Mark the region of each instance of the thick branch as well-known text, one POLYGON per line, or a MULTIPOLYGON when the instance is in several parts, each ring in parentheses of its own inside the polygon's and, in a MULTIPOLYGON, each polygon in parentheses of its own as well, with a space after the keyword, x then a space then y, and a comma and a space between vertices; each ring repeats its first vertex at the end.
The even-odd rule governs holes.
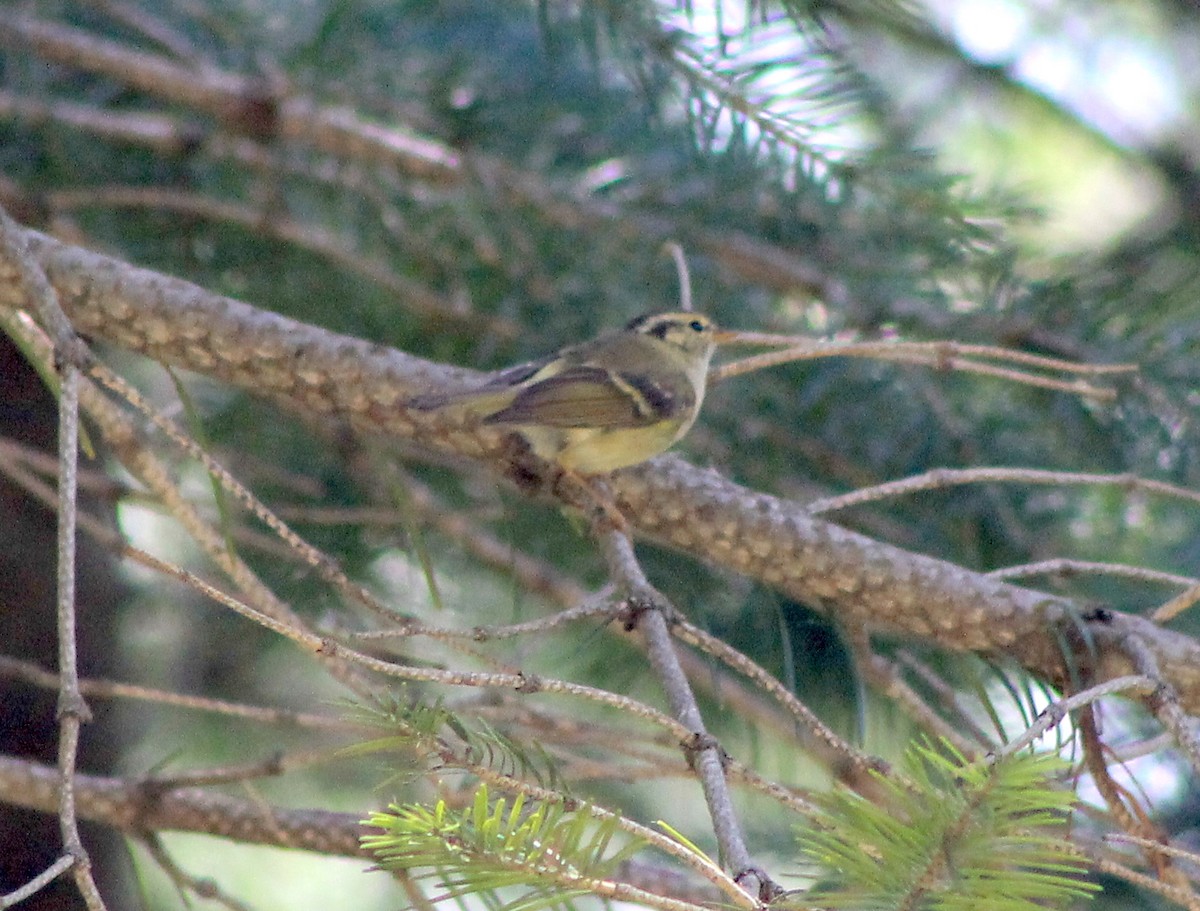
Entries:
MULTIPOLYGON (((1003 583, 955 565, 890 546, 809 515, 800 504, 748 490, 668 455, 617 474, 611 484, 621 509, 638 532, 713 563, 749 576, 824 610, 854 629, 931 641, 943 647, 1011 658, 1044 679, 1059 680, 1063 672, 1062 642, 1076 639, 1073 628, 1086 622, 1097 653, 1087 659, 1098 681, 1134 671, 1119 644, 1128 636, 1137 636, 1153 653, 1165 679, 1180 692, 1181 705, 1194 714, 1200 710, 1200 643, 1134 616, 1106 612, 1084 621, 1071 601, 1003 583)), ((296 322, 208 292, 189 284, 29 232, 26 244, 45 270, 77 329, 149 356, 265 394, 304 414, 346 421, 362 432, 413 441, 437 450, 472 457, 508 474, 505 439, 494 431, 450 423, 436 414, 406 410, 404 401, 417 391, 469 382, 474 374, 296 322)), ((0 306, 12 308, 24 305, 10 272, 0 267, 0 306)))
MULTIPOLYGON (((79 774, 76 779, 76 804, 79 817, 132 833, 152 831, 182 831, 203 833, 244 842, 294 848, 332 855, 372 857, 360 848, 358 840, 363 831, 357 815, 316 810, 267 809, 263 804, 236 799, 199 788, 176 788, 168 791, 123 779, 79 774)), ((56 812, 60 779, 56 768, 0 754, 0 792, 5 803, 48 813, 56 812)))
MULTIPOLYGON (((76 774, 77 807, 80 818, 132 834, 169 831, 201 833, 245 843, 269 845, 334 856, 357 857, 374 862, 375 856, 361 848, 359 838, 365 832, 360 815, 313 809, 291 809, 269 806, 260 801, 233 798, 200 788, 175 788, 164 790, 126 779, 76 774)), ((52 814, 57 808, 59 780, 56 768, 28 760, 0 754, 0 802, 52 814)), ((684 900, 716 902, 722 897, 710 884, 674 867, 650 865, 636 858, 621 866, 620 879, 637 887, 684 900)))

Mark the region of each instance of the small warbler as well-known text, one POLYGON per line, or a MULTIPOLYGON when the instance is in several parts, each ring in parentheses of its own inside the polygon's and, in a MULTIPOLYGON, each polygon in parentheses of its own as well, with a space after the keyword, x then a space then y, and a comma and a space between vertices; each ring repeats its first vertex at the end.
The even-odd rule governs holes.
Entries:
POLYGON ((580 476, 600 475, 644 461, 665 451, 686 434, 696 419, 704 399, 708 366, 716 344, 736 333, 721 333, 707 316, 689 312, 670 312, 637 317, 619 330, 564 348, 552 355, 491 374, 481 386, 469 391, 421 396, 409 402, 414 409, 455 413, 483 425, 513 429, 537 457, 580 476))

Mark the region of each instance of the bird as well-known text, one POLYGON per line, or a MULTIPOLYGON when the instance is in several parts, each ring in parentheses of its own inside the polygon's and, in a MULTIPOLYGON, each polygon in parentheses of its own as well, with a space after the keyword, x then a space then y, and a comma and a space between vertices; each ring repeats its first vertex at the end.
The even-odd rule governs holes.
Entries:
POLYGON ((513 431, 536 457, 576 476, 595 477, 643 462, 669 449, 689 431, 699 414, 704 398, 709 364, 715 348, 725 335, 710 318, 697 313, 680 311, 641 315, 621 328, 563 348, 543 358, 495 372, 472 390, 421 395, 408 402, 416 410, 456 416, 460 420, 513 431))

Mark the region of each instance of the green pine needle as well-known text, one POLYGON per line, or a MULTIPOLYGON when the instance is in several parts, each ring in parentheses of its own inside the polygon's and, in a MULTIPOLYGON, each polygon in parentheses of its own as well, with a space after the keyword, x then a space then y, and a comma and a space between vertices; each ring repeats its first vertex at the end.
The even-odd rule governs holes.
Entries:
POLYGON ((381 833, 362 837, 362 845, 375 855, 382 869, 403 871, 413 878, 437 880, 444 890, 436 899, 478 895, 488 906, 508 911, 539 911, 551 907, 567 907, 571 898, 594 893, 601 882, 610 879, 618 865, 644 845, 633 839, 616 851, 609 851, 618 828, 616 819, 599 819, 585 806, 568 811, 562 803, 536 804, 519 794, 509 805, 507 798, 491 799, 486 785, 479 786, 472 805, 458 813, 441 801, 431 808, 420 804, 392 805, 388 811, 375 813, 363 823, 381 833), (497 896, 498 889, 519 889, 516 897, 497 896))
POLYGON ((382 752, 398 752, 423 757, 431 764, 464 768, 483 766, 504 775, 532 780, 542 786, 567 791, 553 759, 540 744, 521 742, 479 718, 469 723, 438 700, 426 702, 402 686, 396 695, 376 698, 372 703, 352 703, 352 715, 358 720, 386 731, 386 735, 345 748, 343 752, 350 756, 382 752))
POLYGON ((967 762, 946 743, 938 749, 924 744, 911 749, 906 763, 907 783, 879 777, 884 798, 872 802, 845 788, 826 796, 821 809, 800 836, 801 851, 819 872, 819 885, 802 896, 804 905, 869 911, 902 908, 920 911, 1042 911, 1089 896, 1100 887, 1085 879, 1086 865, 1070 848, 1063 833, 1074 796, 1053 783, 1066 764, 1054 754, 1019 754, 993 762, 967 762))

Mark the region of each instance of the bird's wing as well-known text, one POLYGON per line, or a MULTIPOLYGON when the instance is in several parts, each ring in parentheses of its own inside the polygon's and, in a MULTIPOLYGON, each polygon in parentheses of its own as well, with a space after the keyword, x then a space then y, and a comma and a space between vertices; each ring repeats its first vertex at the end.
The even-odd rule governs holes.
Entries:
POLYGON ((646 426, 671 414, 675 398, 672 393, 646 377, 627 373, 619 374, 598 366, 583 364, 563 367, 555 372, 548 368, 543 377, 534 376, 529 383, 518 390, 510 405, 484 419, 487 424, 523 424, 565 428, 584 427, 603 429, 646 426))
POLYGON ((431 411, 459 406, 466 407, 478 413, 484 414, 504 407, 507 399, 511 397, 513 388, 545 368, 553 359, 547 358, 516 365, 490 375, 486 382, 471 388, 452 391, 427 393, 413 397, 406 402, 407 406, 422 411, 431 411))

